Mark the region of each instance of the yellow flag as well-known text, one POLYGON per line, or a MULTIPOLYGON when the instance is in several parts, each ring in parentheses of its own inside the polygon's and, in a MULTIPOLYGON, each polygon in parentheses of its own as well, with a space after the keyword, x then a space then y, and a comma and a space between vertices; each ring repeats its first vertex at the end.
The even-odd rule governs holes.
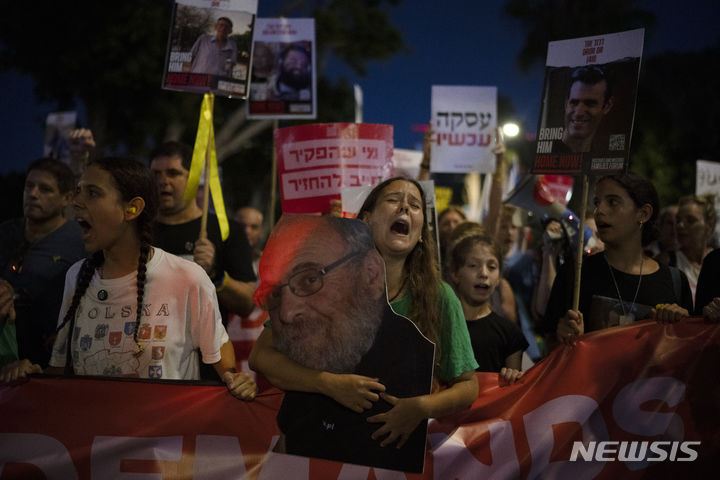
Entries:
POLYGON ((226 240, 229 234, 229 227, 220 184, 214 138, 213 113, 214 94, 205 94, 203 99, 191 166, 184 196, 186 201, 195 198, 207 156, 210 163, 209 175, 208 179, 211 195, 219 225, 222 241, 226 240))

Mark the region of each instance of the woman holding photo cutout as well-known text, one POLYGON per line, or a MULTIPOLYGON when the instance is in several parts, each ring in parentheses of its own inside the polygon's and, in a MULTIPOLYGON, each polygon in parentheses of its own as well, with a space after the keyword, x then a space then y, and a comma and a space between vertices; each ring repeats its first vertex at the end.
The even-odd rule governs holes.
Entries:
POLYGON ((410 435, 422 420, 456 413, 470 406, 477 397, 478 385, 474 371, 477 367, 460 303, 450 287, 441 280, 434 243, 430 235, 425 209, 425 195, 417 181, 400 178, 392 178, 377 185, 368 196, 360 210, 358 217, 370 226, 375 244, 385 263, 388 300, 394 311, 411 319, 422 333, 436 344, 433 389, 431 394, 416 397, 398 398, 384 392, 385 387, 374 379, 358 375, 320 372, 302 367, 277 350, 273 344, 271 328, 265 328, 252 351, 250 359, 250 367, 266 375, 277 386, 283 389, 322 393, 357 413, 363 412, 381 398, 393 406, 388 412, 369 417, 367 421, 379 424, 372 437, 384 446, 402 447, 410 435))
POLYGON ((598 228, 598 235, 605 245, 605 251, 585 258, 582 267, 579 310, 572 310, 570 305, 573 289, 573 266, 565 263, 554 282, 544 319, 545 331, 556 332, 557 340, 567 345, 574 345, 578 336, 586 332, 646 319, 653 319, 660 323, 674 323, 687 316, 692 307, 692 298, 687 278, 678 270, 661 265, 644 253, 643 248, 657 236, 656 220, 659 204, 657 192, 650 181, 636 174, 618 174, 601 177, 595 186, 594 204, 594 218, 598 228))

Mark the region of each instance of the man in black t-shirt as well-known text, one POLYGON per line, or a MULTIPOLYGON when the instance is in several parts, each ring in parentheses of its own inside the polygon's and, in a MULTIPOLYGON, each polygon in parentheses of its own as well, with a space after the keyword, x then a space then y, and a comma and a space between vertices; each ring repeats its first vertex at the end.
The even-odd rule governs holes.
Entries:
POLYGON ((234 221, 230 221, 230 234, 226 240, 222 241, 216 215, 209 215, 207 225, 207 238, 200 238, 200 232, 202 211, 193 199, 185 200, 184 195, 187 184, 192 157, 192 150, 189 146, 176 142, 166 142, 158 147, 152 155, 151 167, 156 177, 160 200, 159 215, 156 224, 154 244, 166 251, 192 260, 204 268, 216 286, 224 324, 227 324, 226 313, 230 312, 247 316, 253 309, 252 297, 255 287, 255 276, 252 269, 251 250, 245 233, 241 226, 234 221))

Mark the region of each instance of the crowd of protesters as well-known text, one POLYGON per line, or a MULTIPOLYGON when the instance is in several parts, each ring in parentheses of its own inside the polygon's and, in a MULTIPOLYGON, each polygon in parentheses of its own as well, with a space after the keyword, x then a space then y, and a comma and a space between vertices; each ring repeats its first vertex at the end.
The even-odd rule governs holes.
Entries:
MULTIPOLYGON (((672 324, 694 314, 715 322, 720 319, 720 252, 713 240, 717 217, 711 197, 681 197, 676 205, 662 208, 652 182, 634 173, 599 177, 590 195, 588 229, 551 216, 529 227, 520 208, 500 202, 504 147, 499 139, 494 150, 497 160, 488 214, 483 223, 470 222, 461 207, 452 205, 437 215, 440 244, 436 246, 425 209, 426 193, 414 179, 394 177, 373 188, 357 216, 369 227, 376 250, 384 263, 387 300, 394 311, 409 318, 437 349, 433 391, 426 395, 400 399, 384 392, 374 379, 304 367, 278 349, 273 334, 273 311, 250 356, 250 366, 282 389, 321 393, 360 413, 382 397, 390 409, 368 419, 381 424, 375 437, 384 444, 403 443, 422 420, 464 410, 477 398, 478 386, 474 371, 496 372, 501 385, 522 381, 523 371, 561 343, 572 347, 584 333, 647 319, 672 324), (576 281, 573 240, 585 242, 578 307, 571 304, 576 281)), ((208 232, 201 232, 201 208, 184 194, 189 177, 191 150, 173 141, 155 150, 149 167, 127 158, 75 159, 76 172, 57 160, 41 159, 28 167, 23 198, 24 217, 0 225, 0 316, 2 321, 0 382, 12 382, 28 375, 43 373, 223 381, 232 395, 250 401, 259 391, 252 375, 236 369, 235 353, 227 333, 227 314, 247 315, 255 304, 267 309, 267 298, 283 297, 286 278, 273 291, 257 295, 258 264, 274 260, 262 255, 262 212, 248 207, 238 211, 227 240, 222 240, 215 217, 208 221, 208 232), (111 347, 118 355, 98 355, 111 347)), ((89 151, 93 144, 85 131, 76 135, 89 151)))

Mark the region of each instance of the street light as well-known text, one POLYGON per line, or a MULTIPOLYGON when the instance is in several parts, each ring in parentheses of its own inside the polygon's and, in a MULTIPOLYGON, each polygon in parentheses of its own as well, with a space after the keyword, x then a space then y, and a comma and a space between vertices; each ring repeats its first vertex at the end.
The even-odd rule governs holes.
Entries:
POLYGON ((510 122, 506 123, 502 126, 502 127, 504 135, 508 137, 514 137, 518 135, 520 130, 519 126, 515 123, 510 122))

